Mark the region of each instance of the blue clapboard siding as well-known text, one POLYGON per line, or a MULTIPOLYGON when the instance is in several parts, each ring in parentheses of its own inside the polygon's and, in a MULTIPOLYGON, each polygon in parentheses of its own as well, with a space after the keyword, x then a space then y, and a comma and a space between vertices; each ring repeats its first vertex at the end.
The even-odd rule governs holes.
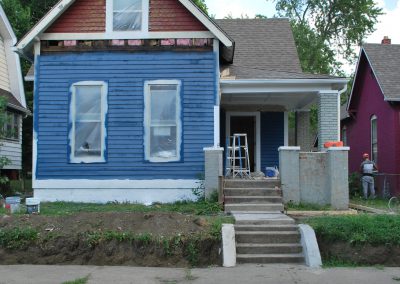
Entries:
POLYGON ((276 166, 279 167, 279 154, 278 149, 280 146, 284 146, 284 112, 265 112, 261 114, 261 161, 262 171, 264 171, 265 167, 272 167, 276 166))
POLYGON ((216 58, 213 52, 144 52, 142 53, 93 53, 42 55, 38 59, 35 92, 35 129, 38 134, 37 169, 36 174, 38 179, 192 179, 204 172, 204 157, 203 148, 213 145, 213 108, 216 97, 216 58), (68 157, 69 89, 72 83, 79 81, 108 81, 107 162, 96 164, 71 164, 68 157), (151 163, 144 161, 144 81, 158 79, 169 79, 182 81, 182 152, 182 161, 171 163, 151 163))

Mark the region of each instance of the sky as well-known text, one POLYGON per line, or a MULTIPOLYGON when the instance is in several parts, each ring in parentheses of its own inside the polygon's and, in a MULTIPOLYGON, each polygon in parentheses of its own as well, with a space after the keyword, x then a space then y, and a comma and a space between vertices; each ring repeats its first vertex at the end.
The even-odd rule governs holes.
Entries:
MULTIPOLYGON (((270 0, 205 0, 206 3, 209 9, 209 13, 217 18, 223 18, 228 15, 232 15, 234 17, 248 16, 251 18, 258 14, 265 15, 272 18, 276 12, 274 1, 270 0)), ((375 0, 378 6, 383 9, 384 15, 380 16, 374 33, 368 36, 364 40, 364 42, 373 43, 380 43, 384 36, 389 36, 392 40, 392 44, 400 44, 400 32, 398 32, 400 25, 400 0, 375 0)), ((355 66, 345 66, 345 70, 348 74, 352 72, 355 66)), ((358 48, 354 50, 358 53, 358 48)))

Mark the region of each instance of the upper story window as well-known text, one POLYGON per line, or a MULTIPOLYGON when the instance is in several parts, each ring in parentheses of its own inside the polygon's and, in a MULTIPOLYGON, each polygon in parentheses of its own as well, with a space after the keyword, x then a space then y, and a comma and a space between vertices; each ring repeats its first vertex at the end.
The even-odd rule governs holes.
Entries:
POLYGON ((149 0, 107 0, 107 32, 147 32, 148 28, 148 13, 149 0))
POLYGON ((180 93, 180 81, 174 80, 162 80, 158 81, 150 81, 145 83, 145 159, 151 162, 171 162, 180 160, 181 138, 181 116, 180 93))
POLYGON ((376 117, 375 115, 371 117, 371 155, 372 153, 371 159, 376 163, 378 163, 378 139, 377 120, 377 115, 376 117))
POLYGON ((79 82, 72 85, 71 90, 71 103, 70 107, 71 127, 69 136, 71 149, 70 158, 70 163, 82 163, 105 162, 105 142, 106 132, 105 123, 107 108, 107 84, 104 82, 89 81, 87 82, 79 82))
POLYGON ((1 138, 13 140, 19 140, 20 132, 20 115, 16 113, 8 111, 6 111, 4 117, 4 121, 3 126, 1 132, 1 138))

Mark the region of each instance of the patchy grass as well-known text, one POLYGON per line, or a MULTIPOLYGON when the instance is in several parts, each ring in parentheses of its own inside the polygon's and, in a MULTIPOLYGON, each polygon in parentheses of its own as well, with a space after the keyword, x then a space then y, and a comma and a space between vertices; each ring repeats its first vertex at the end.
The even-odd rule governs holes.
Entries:
POLYGON ((323 206, 314 204, 309 204, 305 203, 295 204, 291 202, 285 204, 285 208, 289 211, 327 211, 331 210, 331 207, 328 205, 323 206))
POLYGON ((366 200, 361 197, 357 196, 358 197, 351 197, 350 202, 355 204, 369 207, 382 210, 389 210, 388 205, 389 200, 387 199, 380 198, 372 199, 368 199, 366 200))
POLYGON ((25 248, 35 241, 39 238, 39 233, 37 230, 27 227, 29 228, 20 228, 4 229, 0 229, 0 246, 9 249, 21 249, 25 248))
POLYGON ((340 216, 318 217, 307 219, 306 222, 313 227, 318 237, 323 239, 328 242, 343 241, 355 245, 369 244, 374 245, 385 245, 400 246, 400 217, 391 215, 376 215, 360 214, 362 215, 340 216))
MULTIPOLYGON (((174 212, 188 214, 209 216, 218 215, 222 212, 222 207, 220 204, 213 202, 208 202, 204 201, 200 202, 181 201, 171 204, 155 204, 148 206, 140 204, 120 203, 95 204, 87 203, 75 203, 63 202, 41 203, 41 215, 52 216, 56 216, 69 215, 84 212, 122 212, 126 213, 133 212, 140 212, 144 213, 151 212, 174 212)), ((4 208, 0 208, 0 214, 6 214, 4 208)), ((21 214, 25 213, 22 209, 21 214)))
POLYGON ((71 281, 64 282, 61 284, 85 284, 87 283, 89 279, 89 275, 83 278, 76 279, 71 281))

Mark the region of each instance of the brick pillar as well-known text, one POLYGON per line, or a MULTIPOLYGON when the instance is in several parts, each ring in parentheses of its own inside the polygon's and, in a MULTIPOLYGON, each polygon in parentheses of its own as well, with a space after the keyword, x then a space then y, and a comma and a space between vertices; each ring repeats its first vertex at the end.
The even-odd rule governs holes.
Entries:
POLYGON ((297 111, 296 114, 296 141, 297 146, 300 146, 302 152, 307 152, 311 151, 312 145, 311 146, 312 143, 310 137, 310 111, 297 111))
POLYGON ((338 91, 333 91, 329 91, 319 92, 318 99, 318 145, 320 151, 325 151, 324 147, 324 143, 328 141, 339 141, 339 106, 340 108, 338 91))
POLYGON ((215 191, 219 192, 219 177, 223 175, 223 153, 224 149, 217 147, 213 147, 209 148, 204 148, 205 158, 205 194, 206 198, 209 198, 211 194, 215 191))

